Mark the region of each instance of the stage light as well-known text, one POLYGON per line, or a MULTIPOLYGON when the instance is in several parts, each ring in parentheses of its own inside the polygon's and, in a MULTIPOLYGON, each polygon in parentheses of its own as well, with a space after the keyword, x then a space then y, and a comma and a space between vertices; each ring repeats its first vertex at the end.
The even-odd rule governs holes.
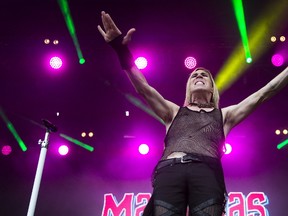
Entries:
POLYGON ((62 58, 57 57, 56 55, 54 58, 53 56, 50 60, 50 65, 53 69, 57 69, 61 68, 61 67, 63 63, 61 59, 62 58))
POLYGON ((61 114, 58 112, 56 112, 56 116, 59 116, 61 114))
MULTIPOLYGON (((263 41, 270 40, 267 38, 267 34, 271 36, 276 29, 282 26, 282 23, 278 21, 287 17, 287 6, 283 7, 283 1, 275 1, 273 5, 258 18, 249 28, 249 44, 251 51, 253 54, 253 62, 257 61, 260 57, 270 49, 270 46, 263 46, 263 41), (266 26, 269 25, 269 28, 266 26)), ((232 85, 241 75, 247 71, 251 64, 243 64, 243 60, 242 56, 245 55, 243 48, 240 43, 239 43, 232 52, 223 65, 219 70, 215 79, 216 84, 218 88, 220 95, 232 85)))
POLYGON ((46 45, 50 43, 50 40, 49 39, 45 39, 44 41, 44 45, 45 43, 46 45))
POLYGON ((66 135, 61 133, 60 136, 65 139, 73 143, 82 147, 91 152, 94 151, 94 147, 93 147, 78 140, 66 135))
POLYGON ((1 151, 3 155, 7 156, 8 155, 12 152, 12 149, 10 145, 5 145, 3 146, 1 151))
POLYGON ((86 133, 84 132, 82 132, 81 135, 82 137, 86 137, 86 133))
POLYGON ((285 140, 277 145, 277 149, 281 149, 282 148, 288 144, 288 139, 285 140))
POLYGON ((25 144, 17 132, 15 128, 12 123, 5 114, 3 110, 2 110, 0 106, 0 116, 4 121, 5 122, 7 127, 17 141, 19 145, 22 150, 23 151, 27 151, 27 148, 25 144))
POLYGON ((135 61, 135 63, 138 69, 145 69, 147 67, 148 63, 147 59, 143 57, 138 57, 135 61))
POLYGON ((247 63, 251 63, 252 62, 251 55, 248 39, 246 24, 244 10, 243 4, 242 0, 232 0, 233 6, 234 11, 238 26, 240 33, 241 38, 242 40, 242 44, 244 49, 246 60, 247 63), (249 62, 248 58, 249 59, 251 59, 251 62, 249 62))
POLYGON ((286 129, 284 129, 283 132, 284 135, 287 135, 288 134, 288 130, 286 129))
POLYGON ((277 38, 275 36, 271 36, 271 39, 270 37, 271 42, 276 42, 277 38))
POLYGON ((277 67, 278 67, 282 66, 284 62, 284 58, 283 55, 279 54, 274 54, 271 59, 272 64, 277 67))
POLYGON ((191 69, 195 68, 197 64, 197 62, 195 58, 193 57, 188 57, 184 60, 184 64, 186 68, 191 69))
POLYGON ((149 152, 149 148, 147 144, 141 144, 138 149, 140 154, 145 155, 149 152))
POLYGON ((93 135, 93 132, 89 132, 88 136, 91 137, 93 137, 94 133, 93 135))
POLYGON ((251 62, 252 64, 252 58, 250 57, 246 59, 246 62, 250 64, 251 62))
POLYGON ((126 118, 127 117, 130 115, 129 111, 126 111, 125 114, 126 118))
POLYGON ((226 155, 231 153, 232 151, 232 146, 230 144, 226 143, 225 146, 224 148, 223 146, 223 151, 226 155))
POLYGON ((281 132, 278 128, 275 132, 276 135, 280 135, 281 133, 281 132))
POLYGON ((135 139, 136 137, 137 136, 129 135, 124 135, 123 138, 126 139, 135 139))
POLYGON ((164 121, 158 116, 155 113, 150 107, 143 103, 142 102, 141 100, 135 97, 130 94, 126 93, 125 96, 127 100, 137 107, 141 109, 148 114, 159 121, 164 125, 165 125, 164 121))
POLYGON ((284 42, 286 40, 285 36, 281 36, 280 39, 281 42, 284 42))
POLYGON ((58 149, 59 154, 63 156, 68 154, 69 150, 69 148, 65 145, 61 145, 58 149))
POLYGON ((85 63, 85 59, 84 58, 80 58, 79 62, 80 64, 84 64, 85 63))
POLYGON ((77 36, 76 31, 73 20, 71 15, 69 6, 68 1, 69 0, 59 0, 57 1, 60 7, 62 13, 64 17, 66 24, 67 27, 71 37, 73 37, 72 38, 74 45, 75 46, 79 61, 80 64, 84 64, 85 62, 85 60, 82 53, 79 42, 77 36))
POLYGON ((53 44, 56 45, 60 44, 59 43, 59 41, 57 40, 53 40, 53 44))

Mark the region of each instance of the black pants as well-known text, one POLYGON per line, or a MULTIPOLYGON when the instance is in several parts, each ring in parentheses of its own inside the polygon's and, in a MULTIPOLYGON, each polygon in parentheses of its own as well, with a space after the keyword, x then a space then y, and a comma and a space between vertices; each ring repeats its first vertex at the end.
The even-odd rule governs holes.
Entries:
POLYGON ((166 216, 170 215, 185 216, 189 210, 189 216, 220 216, 223 214, 225 205, 225 197, 226 193, 222 169, 219 171, 216 165, 216 169, 206 163, 197 161, 186 163, 173 163, 173 160, 170 165, 155 170, 153 181, 153 186, 154 188, 152 196, 144 212, 143 216, 151 215, 155 216, 159 216, 161 215, 166 216))

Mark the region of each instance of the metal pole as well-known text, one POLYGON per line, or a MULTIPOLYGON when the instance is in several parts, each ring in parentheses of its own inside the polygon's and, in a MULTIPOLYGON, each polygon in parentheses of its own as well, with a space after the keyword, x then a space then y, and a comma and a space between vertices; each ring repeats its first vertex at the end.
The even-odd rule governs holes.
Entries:
POLYGON ((45 127, 46 127, 46 131, 44 140, 39 140, 38 144, 42 145, 41 146, 41 149, 37 167, 36 173, 33 186, 32 192, 29 205, 27 216, 34 216, 35 209, 41 181, 43 171, 49 142, 49 138, 50 132, 56 132, 57 130, 56 126, 55 126, 48 121, 46 120, 42 120, 45 127))

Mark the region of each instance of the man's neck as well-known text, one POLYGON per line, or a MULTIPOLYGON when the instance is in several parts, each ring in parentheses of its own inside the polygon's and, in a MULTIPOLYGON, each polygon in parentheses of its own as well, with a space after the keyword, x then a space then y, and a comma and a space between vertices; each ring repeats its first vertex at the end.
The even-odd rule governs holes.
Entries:
POLYGON ((215 104, 211 102, 209 103, 200 103, 190 102, 189 105, 192 106, 196 106, 200 108, 214 108, 215 106, 215 104))

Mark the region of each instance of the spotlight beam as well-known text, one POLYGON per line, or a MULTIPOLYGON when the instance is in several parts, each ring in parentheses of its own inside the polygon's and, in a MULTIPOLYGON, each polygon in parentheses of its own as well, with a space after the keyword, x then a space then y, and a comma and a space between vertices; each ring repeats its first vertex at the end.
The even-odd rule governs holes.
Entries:
POLYGON ((133 96, 127 93, 125 94, 124 95, 128 101, 135 105, 135 106, 139 108, 151 116, 156 119, 163 124, 164 124, 163 120, 156 115, 149 107, 144 104, 137 98, 136 98, 133 96))
MULTIPOLYGON (((288 5, 286 0, 279 0, 268 6, 268 8, 264 11, 262 16, 253 23, 249 35, 249 41, 251 52, 253 56, 254 61, 262 56, 270 47, 271 43, 266 44, 262 43, 267 39, 267 35, 271 34, 272 32, 279 31, 285 27, 285 21, 287 24, 287 15, 288 5)), ((236 48, 232 52, 230 56, 219 71, 217 76, 215 78, 215 82, 218 88, 220 93, 221 93, 230 87, 246 70, 250 65, 248 64, 243 64, 244 59, 240 57, 245 54, 241 45, 242 44, 238 44, 236 48)))
POLYGON ((113 85, 107 80, 103 80, 104 84, 110 87, 112 87, 118 92, 123 95, 124 95, 125 98, 131 103, 145 112, 157 120, 164 125, 165 125, 164 121, 159 117, 155 114, 155 113, 151 108, 144 104, 137 98, 128 93, 125 93, 123 92, 119 89, 113 85))
POLYGON ((93 147, 78 140, 64 134, 60 133, 60 136, 65 139, 77 145, 78 145, 91 152, 95 150, 94 149, 93 147))
POLYGON ((244 12, 242 0, 232 0, 233 4, 233 6, 237 22, 241 37, 244 50, 246 58, 246 62, 248 59, 252 59, 251 56, 248 40, 246 25, 244 12))
POLYGON ((9 120, 2 109, 1 108, 0 106, 0 115, 2 119, 3 119, 6 124, 7 127, 17 141, 20 147, 24 152, 27 151, 27 148, 24 142, 20 137, 13 125, 9 120))
POLYGON ((65 20, 67 27, 71 37, 72 37, 73 42, 76 49, 76 50, 78 57, 80 65, 81 64, 85 63, 85 59, 84 58, 81 50, 80 47, 76 33, 75 27, 73 22, 69 7, 67 0, 58 0, 58 3, 65 20))
POLYGON ((279 150, 288 144, 288 139, 285 140, 277 145, 277 149, 279 149, 279 150))

